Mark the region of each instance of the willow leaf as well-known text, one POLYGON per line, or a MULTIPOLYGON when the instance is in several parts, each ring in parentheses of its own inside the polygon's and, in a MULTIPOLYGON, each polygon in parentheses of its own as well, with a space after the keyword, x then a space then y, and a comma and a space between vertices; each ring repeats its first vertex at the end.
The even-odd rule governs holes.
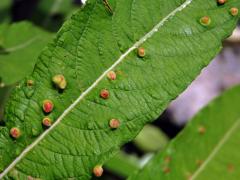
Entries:
POLYGON ((176 180, 174 179, 183 180, 187 179, 194 180, 210 180, 215 179, 224 180, 226 179, 231 180, 235 180, 240 177, 239 164, 240 160, 238 144, 238 141, 240 137, 240 113, 239 109, 240 103, 240 86, 238 86, 230 90, 229 90, 212 102, 193 118, 186 128, 171 142, 165 150, 159 153, 138 173, 136 173, 129 178, 131 180, 143 180, 147 179, 150 180, 161 179, 176 180))
POLYGON ((69 178, 82 179, 90 179, 94 165, 102 164, 116 153, 121 145, 134 138, 146 123, 156 118, 165 109, 169 102, 184 90, 189 84, 220 50, 222 40, 230 35, 236 24, 238 17, 228 13, 231 7, 240 7, 239 0, 229 0, 224 6, 218 6, 215 0, 137 0, 109 0, 113 15, 101 0, 89 0, 84 9, 74 14, 62 27, 54 41, 43 50, 32 74, 28 79, 34 81, 34 85, 30 87, 26 85, 27 78, 14 91, 6 107, 6 126, 1 128, 0 145, 0 164, 3 171, 0 176, 7 179, 11 177, 22 179, 29 177, 48 179, 65 179, 69 178), (49 129, 44 129, 41 123, 44 116, 42 109, 42 101, 49 98, 54 104, 54 110, 49 116, 55 121, 49 129), (57 74, 63 74, 67 81, 67 88, 62 92, 55 89, 51 81, 52 77, 57 74), (18 127, 21 131, 21 137, 14 141, 9 135, 9 130, 13 127, 18 127), (115 130, 110 129, 108 121, 113 118, 119 119, 121 123, 119 128, 115 130), (200 24, 198 19, 207 15, 211 18, 211 24, 207 27, 200 24), (136 50, 139 46, 144 47, 147 55, 143 58, 137 57, 136 50), (102 89, 108 89, 110 95, 109 99, 103 99, 98 95, 102 89), (111 81, 106 77, 109 71, 115 71, 118 79, 111 81))

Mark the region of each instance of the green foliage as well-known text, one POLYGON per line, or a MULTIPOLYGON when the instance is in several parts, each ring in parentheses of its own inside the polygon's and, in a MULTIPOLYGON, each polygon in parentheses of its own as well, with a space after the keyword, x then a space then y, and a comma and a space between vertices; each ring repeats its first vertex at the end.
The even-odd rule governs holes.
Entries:
POLYGON ((0 26, 0 81, 6 85, 10 85, 15 83, 22 79, 31 73, 36 62, 37 57, 39 54, 39 50, 46 46, 51 39, 52 35, 34 26, 30 23, 26 22, 23 22, 10 25, 4 24, 0 26))
POLYGON ((0 123, 2 123, 3 113, 3 111, 5 103, 7 100, 10 94, 10 92, 13 87, 11 86, 5 86, 7 87, 0 88, 0 123))
POLYGON ((168 141, 168 139, 167 137, 161 130, 154 126, 150 125, 146 125, 134 140, 135 145, 145 152, 152 152, 160 150, 164 148, 168 141))
POLYGON ((222 180, 235 180, 240 177, 239 164, 240 160, 239 151, 237 150, 240 136, 240 113, 239 109, 240 105, 240 86, 238 86, 230 90, 229 90, 212 102, 193 118, 184 130, 173 140, 171 142, 165 150, 159 153, 141 170, 130 177, 129 180, 154 180, 158 179, 179 180, 184 180, 188 179, 195 180, 211 180, 215 179, 222 180))
POLYGON ((139 161, 136 156, 128 155, 122 152, 119 152, 112 158, 108 161, 107 160, 106 164, 103 166, 107 168, 105 169, 111 170, 111 172, 115 172, 115 173, 124 177, 126 177, 130 176, 133 172, 138 170, 139 169, 140 169, 139 161))
POLYGON ((46 179, 90 179, 93 167, 102 164, 116 153, 121 145, 133 139, 147 122, 154 120, 167 106, 170 101, 179 95, 220 50, 222 40, 230 35, 236 24, 238 18, 230 15, 229 10, 232 6, 240 7, 240 2, 236 0, 230 0, 223 6, 218 6, 216 1, 202 0, 171 0, 140 0, 136 1, 116 0, 108 0, 114 12, 113 16, 105 7, 102 0, 89 0, 84 9, 74 14, 63 26, 54 41, 43 50, 31 75, 19 84, 12 94, 6 108, 5 119, 6 127, 1 127, 0 138, 0 166, 3 171, 0 177, 8 178, 25 179, 30 177, 46 179), (42 110, 42 102, 46 99, 52 100, 54 104, 54 110, 48 116, 54 120, 54 125, 47 129, 42 126, 41 122, 45 115, 42 110), (54 87, 51 81, 52 77, 57 74, 63 74, 67 81, 67 88, 61 92, 54 87), (14 141, 9 135, 11 127, 18 127, 21 132, 21 137, 14 141), (114 117, 121 121, 120 127, 115 130, 110 129, 108 121, 114 117), (208 27, 200 25, 199 19, 206 15, 211 16, 212 22, 208 27), (105 88, 109 90, 110 96, 107 100, 99 97, 99 92, 105 88), (138 46, 144 47, 146 54, 144 58, 137 57, 136 50, 138 46), (106 77, 109 70, 114 70, 117 74, 117 80, 111 81, 106 77), (26 86, 27 79, 34 82, 33 86, 26 86))

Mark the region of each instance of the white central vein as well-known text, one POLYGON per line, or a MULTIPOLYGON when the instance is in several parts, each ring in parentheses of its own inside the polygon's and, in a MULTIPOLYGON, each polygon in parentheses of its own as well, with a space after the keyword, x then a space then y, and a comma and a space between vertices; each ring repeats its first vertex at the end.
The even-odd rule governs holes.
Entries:
POLYGON ((17 45, 13 47, 5 48, 7 49, 0 50, 0 54, 2 52, 7 52, 9 53, 14 52, 18 50, 20 50, 29 46, 39 39, 40 37, 41 36, 37 36, 35 37, 34 37, 21 44, 17 45))
POLYGON ((95 82, 78 97, 61 115, 51 127, 44 132, 31 144, 9 165, 0 175, 0 178, 3 178, 20 160, 30 151, 55 128, 68 113, 89 93, 95 88, 102 79, 106 77, 107 73, 115 68, 118 64, 122 62, 126 56, 132 52, 133 50, 137 48, 156 33, 164 24, 178 12, 181 11, 187 7, 193 0, 186 0, 183 4, 174 10, 164 18, 150 31, 146 34, 138 41, 123 54, 122 54, 116 62, 104 72, 101 75, 95 82))
POLYGON ((212 151, 204 162, 200 167, 192 176, 190 180, 195 180, 206 167, 217 154, 223 146, 230 138, 232 134, 236 131, 240 124, 240 119, 238 119, 233 125, 225 134, 221 139, 214 149, 212 151))

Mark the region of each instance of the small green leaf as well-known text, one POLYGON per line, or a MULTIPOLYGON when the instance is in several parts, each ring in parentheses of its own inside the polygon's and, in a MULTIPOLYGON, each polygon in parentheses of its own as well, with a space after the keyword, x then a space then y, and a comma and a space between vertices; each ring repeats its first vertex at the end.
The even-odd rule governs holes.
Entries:
POLYGON ((215 179, 224 180, 237 180, 240 176, 239 165, 240 161, 239 150, 240 128, 240 113, 239 109, 240 105, 240 86, 238 86, 230 90, 229 90, 212 102, 193 118, 184 130, 173 140, 171 142, 165 150, 159 153, 141 170, 130 177, 129 180, 154 180, 158 179, 179 180, 184 180, 188 179, 195 180, 211 180, 215 179))
POLYGON ((112 158, 108 161, 106 163, 104 166, 105 167, 112 172, 113 172, 124 177, 127 177, 133 173, 131 172, 138 171, 136 170, 140 169, 140 165, 139 161, 136 157, 132 155, 128 155, 123 152, 119 152, 112 158))
POLYGON ((52 35, 34 26, 30 23, 26 22, 23 22, 10 25, 4 24, 0 26, 0 39, 1 43, 0 54, 0 77, 2 82, 6 85, 10 85, 15 83, 23 79, 27 75, 31 73, 36 62, 37 57, 39 54, 39 50, 43 48, 49 42, 52 37, 52 35))
POLYGON ((164 148, 168 141, 168 139, 166 135, 158 128, 152 125, 146 125, 134 140, 134 143, 142 150, 146 152, 152 152, 160 150, 164 148))

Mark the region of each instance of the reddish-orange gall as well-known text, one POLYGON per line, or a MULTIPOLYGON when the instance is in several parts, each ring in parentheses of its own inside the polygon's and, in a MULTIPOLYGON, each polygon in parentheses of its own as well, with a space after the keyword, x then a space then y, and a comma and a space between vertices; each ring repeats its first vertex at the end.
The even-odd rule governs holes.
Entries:
POLYGON ((109 91, 107 89, 103 89, 102 91, 101 89, 100 96, 100 97, 104 99, 108 99, 110 95, 109 91))
POLYGON ((50 100, 44 100, 43 103, 43 110, 45 113, 49 113, 52 112, 52 111, 54 107, 53 102, 50 100))
POLYGON ((67 85, 67 82, 65 78, 62 74, 58 74, 54 76, 53 76, 52 80, 56 87, 60 89, 65 89, 67 85))
POLYGON ((142 58, 145 56, 145 49, 143 47, 139 47, 138 50, 138 56, 142 58))
POLYGON ((97 177, 101 177, 103 173, 103 169, 102 166, 98 165, 96 166, 95 166, 93 170, 93 174, 97 177))
POLYGON ((228 1, 226 0, 217 0, 217 3, 220 5, 222 5, 226 3, 228 1))
POLYGON ((169 156, 165 157, 164 161, 166 164, 170 163, 171 159, 171 158, 172 157, 169 156))
POLYGON ((232 16, 237 16, 239 11, 238 8, 234 7, 230 9, 230 12, 232 16))
POLYGON ((191 180, 192 178, 192 174, 189 173, 186 177, 187 180, 191 180))
POLYGON ((235 168, 233 164, 228 164, 227 167, 228 172, 232 173, 233 172, 235 168))
POLYGON ((164 167, 163 170, 164 173, 167 174, 171 172, 169 171, 171 171, 169 167, 164 167))
POLYGON ((201 18, 200 17, 200 21, 201 25, 205 26, 209 26, 211 22, 211 20, 209 16, 205 16, 201 18))
POLYGON ((109 121, 109 125, 111 129, 115 129, 119 128, 120 124, 120 121, 117 119, 112 119, 109 121))
POLYGON ((115 72, 114 71, 110 71, 110 73, 109 71, 107 75, 108 79, 112 80, 116 80, 116 76, 117 77, 115 72))
POLYGON ((200 134, 204 134, 206 132, 206 128, 204 126, 200 126, 198 127, 198 131, 200 134))
POLYGON ((19 128, 15 127, 13 127, 12 129, 11 127, 10 134, 13 138, 17 139, 21 136, 21 132, 19 128))
POLYGON ((52 121, 49 117, 45 117, 44 119, 43 117, 42 124, 46 127, 50 127, 52 125, 52 121))

